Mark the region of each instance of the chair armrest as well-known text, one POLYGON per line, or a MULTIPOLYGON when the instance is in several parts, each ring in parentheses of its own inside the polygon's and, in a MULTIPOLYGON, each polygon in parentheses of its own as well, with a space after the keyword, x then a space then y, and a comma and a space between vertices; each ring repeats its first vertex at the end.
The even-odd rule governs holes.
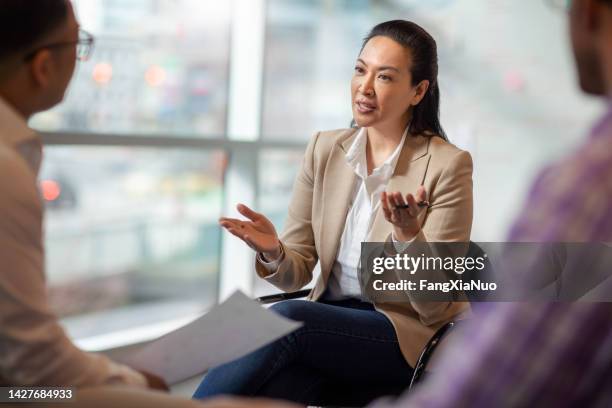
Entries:
POLYGON ((305 289, 300 291, 285 293, 281 293, 270 295, 260 297, 255 299, 255 300, 261 304, 266 304, 275 303, 284 300, 301 298, 309 296, 311 289, 305 289))
POLYGON ((410 390, 419 382, 423 379, 428 364, 434 352, 444 337, 456 326, 457 322, 451 321, 439 328, 430 339, 423 349, 414 369, 412 378, 408 390, 410 390))

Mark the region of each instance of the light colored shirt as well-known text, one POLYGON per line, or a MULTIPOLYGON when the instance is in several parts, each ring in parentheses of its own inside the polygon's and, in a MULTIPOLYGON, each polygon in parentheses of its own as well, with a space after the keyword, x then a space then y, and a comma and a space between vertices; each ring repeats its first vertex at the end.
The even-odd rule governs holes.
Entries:
POLYGON ((27 126, 26 121, 0 97, 0 383, 19 386, 34 385, 74 386, 79 387, 106 384, 128 384, 141 387, 147 387, 147 381, 143 375, 125 366, 117 364, 102 356, 81 351, 68 338, 51 309, 48 300, 44 264, 43 227, 43 204, 38 188, 37 181, 42 155, 42 146, 39 136, 27 126))
MULTIPOLYGON (((329 282, 327 295, 328 299, 362 298, 359 276, 359 267, 362 242, 368 242, 375 216, 380 206, 380 198, 393 174, 407 135, 409 126, 403 134, 400 142, 391 155, 368 175, 367 159, 366 150, 368 138, 367 128, 362 128, 359 132, 345 156, 347 163, 357 175, 350 205, 340 242, 338 254, 333 266, 329 282)), ((284 256, 273 262, 265 262, 258 254, 258 261, 264 265, 269 272, 275 272, 284 256)))
MULTIPOLYGON (((373 405, 377 408, 421 407, 435 408, 466 407, 612 407, 612 302, 551 303, 524 302, 486 305, 464 328, 463 334, 452 343, 436 368, 436 372, 415 392, 408 393, 396 402, 380 401, 373 405)), ((593 130, 589 139, 571 155, 543 171, 531 190, 525 207, 509 236, 510 242, 612 242, 612 103, 608 113, 593 130)), ((536 275, 539 270, 527 271, 536 275)))

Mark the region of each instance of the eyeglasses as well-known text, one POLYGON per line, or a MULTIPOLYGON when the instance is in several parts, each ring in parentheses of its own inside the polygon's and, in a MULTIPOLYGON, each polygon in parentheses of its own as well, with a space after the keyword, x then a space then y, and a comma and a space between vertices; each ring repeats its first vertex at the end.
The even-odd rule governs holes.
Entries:
POLYGON ((91 54, 94 46, 95 40, 94 36, 85 30, 79 29, 79 39, 75 41, 52 43, 41 46, 30 52, 24 57, 24 61, 29 61, 40 51, 44 49, 60 48, 70 46, 76 46, 76 50, 77 60, 82 61, 87 61, 91 54))
POLYGON ((569 11, 571 7, 572 3, 572 0, 546 0, 546 3, 553 8, 558 10, 569 11))

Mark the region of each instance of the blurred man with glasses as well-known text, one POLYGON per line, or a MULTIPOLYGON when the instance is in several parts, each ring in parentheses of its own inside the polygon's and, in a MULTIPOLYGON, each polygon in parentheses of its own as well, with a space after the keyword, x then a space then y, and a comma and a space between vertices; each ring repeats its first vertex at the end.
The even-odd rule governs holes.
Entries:
POLYGON ((37 188, 37 178, 42 156, 40 137, 27 126, 27 121, 33 114, 51 108, 62 100, 78 60, 87 58, 93 45, 93 37, 80 30, 70 3, 63 0, 0 0, 0 287, 0 382, 10 385, 58 385, 83 386, 110 383, 121 383, 144 387, 148 385, 147 378, 142 374, 98 356, 84 353, 77 349, 66 336, 49 308, 45 285, 42 233, 43 207, 37 188))

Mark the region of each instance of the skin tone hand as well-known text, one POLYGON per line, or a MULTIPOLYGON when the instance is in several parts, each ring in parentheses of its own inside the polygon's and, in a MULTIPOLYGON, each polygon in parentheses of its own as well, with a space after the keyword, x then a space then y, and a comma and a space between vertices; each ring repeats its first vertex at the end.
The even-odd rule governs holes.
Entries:
POLYGON ((383 192, 381 196, 381 203, 385 219, 393 225, 395 237, 401 241, 408 241, 413 239, 419 232, 421 228, 418 218, 422 212, 426 210, 427 206, 420 207, 417 203, 426 202, 426 193, 424 187, 420 186, 417 190, 416 194, 408 194, 404 197, 400 192, 387 193, 383 192))
POLYGON ((163 379, 151 373, 146 372, 144 371, 140 371, 141 374, 146 378, 148 385, 149 388, 162 391, 169 392, 170 390, 168 386, 163 379))
POLYGON ((278 259, 281 255, 281 248, 277 233, 271 221, 261 214, 254 211, 245 205, 239 204, 236 209, 248 220, 243 220, 231 218, 223 217, 219 219, 219 224, 229 232, 239 238, 256 251, 262 253, 265 259, 269 261, 278 259))

